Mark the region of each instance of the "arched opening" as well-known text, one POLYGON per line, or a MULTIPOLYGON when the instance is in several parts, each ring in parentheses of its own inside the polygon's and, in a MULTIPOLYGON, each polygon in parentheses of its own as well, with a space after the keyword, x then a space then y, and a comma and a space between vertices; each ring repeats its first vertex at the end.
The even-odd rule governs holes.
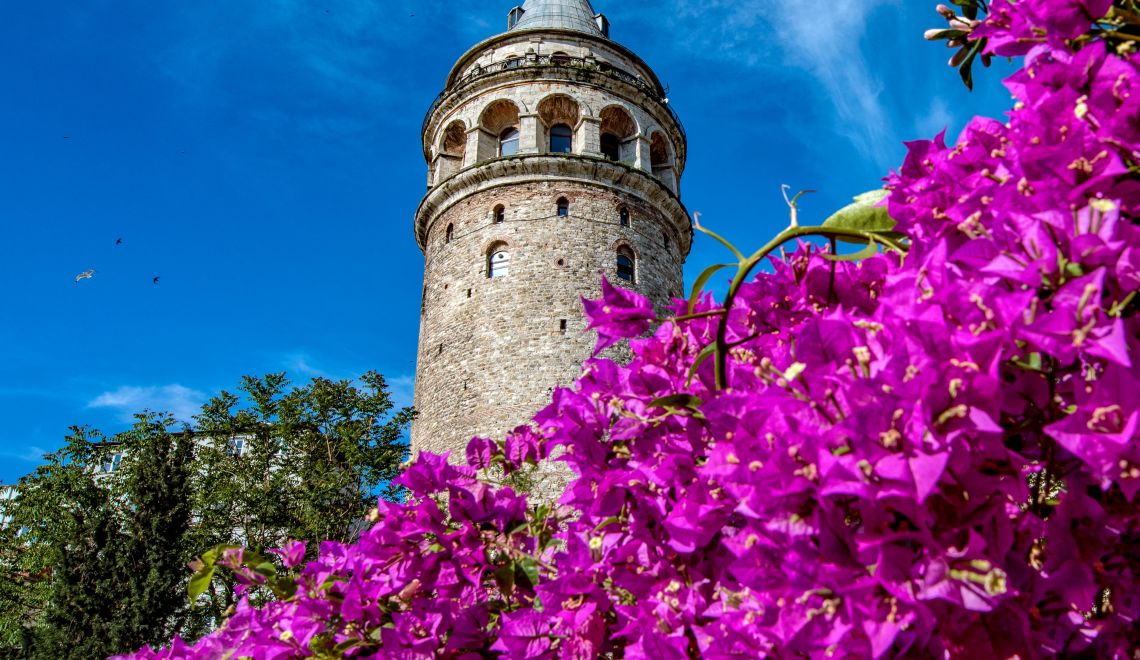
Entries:
POLYGON ((635 151, 631 140, 637 133, 637 126, 631 114, 620 106, 613 105, 604 108, 600 114, 600 129, 602 154, 613 160, 631 163, 635 161, 635 151))
POLYGON ((450 224, 446 227, 445 236, 445 244, 448 244, 452 242, 454 235, 454 225, 450 224))
POLYGON ((625 227, 630 227, 631 223, 630 213, 628 208, 622 206, 619 211, 619 222, 620 226, 625 227))
POLYGON ((488 252, 486 272, 488 278, 495 279, 505 277, 509 273, 510 259, 510 253, 507 245, 500 243, 491 247, 488 252))
POLYGON ((500 134, 499 139, 499 147, 498 154, 500 157, 517 155, 519 147, 520 133, 517 128, 512 127, 503 130, 500 134))
POLYGON ((662 244, 665 249, 669 249, 670 245, 670 241, 666 233, 662 232, 662 244))
POLYGON ((661 132, 656 131, 651 135, 650 150, 651 169, 654 175, 663 181, 670 189, 675 190, 676 183, 673 168, 672 150, 670 144, 661 132))
POLYGON ((542 125, 545 131, 545 145, 547 150, 552 153, 574 153, 574 128, 580 123, 581 111, 578 103, 572 98, 563 94, 554 94, 543 99, 537 106, 537 112, 542 125))
POLYGON ((636 275, 635 258, 631 250, 625 247, 618 249, 616 257, 616 273, 618 278, 631 284, 636 284, 636 275))
POLYGON ((509 156, 518 153, 519 147, 519 109, 513 102, 503 99, 490 103, 481 114, 479 122, 480 132, 478 162, 500 156, 509 156))
POLYGON ((606 158, 610 160, 617 161, 621 161, 621 140, 615 135, 611 133, 602 133, 600 141, 601 153, 606 158))
POLYGON ((434 174, 433 185, 438 183, 452 176, 462 167, 467 145, 467 134, 465 122, 456 120, 447 125, 440 139, 437 158, 434 167, 434 174))
POLYGON ((493 219, 493 223, 501 223, 505 221, 505 207, 502 205, 498 205, 494 207, 492 214, 493 219))
POLYGON ((572 62, 572 58, 568 53, 561 51, 556 51, 551 56, 552 63, 561 66, 569 66, 572 62))
POLYGON ((557 201, 557 217, 569 217, 569 212, 570 205, 568 199, 564 197, 560 197, 557 201))
POLYGON ((573 133, 571 128, 565 124, 557 124, 550 128, 550 141, 549 150, 553 153, 571 153, 573 145, 573 133))

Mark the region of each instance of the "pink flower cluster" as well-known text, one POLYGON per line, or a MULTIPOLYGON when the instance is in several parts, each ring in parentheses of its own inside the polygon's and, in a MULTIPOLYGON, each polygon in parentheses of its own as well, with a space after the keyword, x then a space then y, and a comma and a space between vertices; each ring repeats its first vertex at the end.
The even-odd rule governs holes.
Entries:
MULTIPOLYGON (((353 546, 323 543, 319 558, 301 568, 297 596, 256 609, 243 602, 220 630, 191 646, 139 651, 130 658, 321 657, 584 658, 873 657, 1032 657, 1068 655, 1127 658, 1140 644, 1140 302, 1140 174, 1140 55, 1118 56, 1096 40, 1077 50, 1070 42, 1109 8, 1108 0, 996 1, 985 29, 994 52, 1020 51, 1023 28, 1034 36, 1024 68, 1007 82, 1018 101, 1008 123, 976 118, 952 146, 941 139, 912 143, 904 165, 888 178, 889 211, 912 242, 905 259, 892 252, 857 263, 833 263, 807 245, 742 287, 728 316, 728 388, 717 389, 711 359, 690 372, 699 353, 716 338, 717 316, 665 323, 643 340, 651 308, 643 298, 605 283, 603 298, 586 306, 601 347, 630 337, 635 359, 627 366, 592 359, 573 388, 556 390, 551 405, 503 441, 472 440, 463 467, 426 453, 399 479, 412 495, 406 504, 380 503, 376 525, 353 546), (531 507, 524 496, 487 480, 539 462, 555 452, 577 474, 556 507, 531 507)), ((695 311, 715 311, 718 304, 706 296, 695 311)))

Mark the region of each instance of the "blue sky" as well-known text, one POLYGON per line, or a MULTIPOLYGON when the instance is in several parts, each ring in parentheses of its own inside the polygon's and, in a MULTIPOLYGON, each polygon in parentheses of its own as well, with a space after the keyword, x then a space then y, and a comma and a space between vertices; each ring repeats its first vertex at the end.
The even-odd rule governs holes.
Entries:
MULTIPOLYGON (((472 44, 503 29, 510 0, 202 0, 191 3, 145 0, 87 0, 83 3, 9 2, 0 29, 0 216, 5 238, 0 247, 0 484, 32 470, 43 451, 58 447, 70 424, 89 424, 112 433, 128 426, 130 412, 149 406, 189 417, 210 392, 233 387, 242 375, 287 370, 297 381, 316 375, 351 377, 373 368, 386 374, 400 402, 411 402, 423 260, 412 237, 411 218, 426 185, 418 127, 453 62, 472 44), (75 285, 74 275, 91 267, 96 277, 75 285)), ((945 63, 951 52, 920 37, 940 21, 931 4, 903 0, 594 0, 612 21, 612 37, 639 53, 671 88, 670 99, 689 132, 689 160, 682 184, 683 201, 709 225, 744 248, 759 245, 787 223, 779 185, 820 190, 801 205, 804 222, 820 219, 878 181, 905 153, 900 141, 930 136, 947 126, 954 135, 973 114, 999 115, 1009 104, 1001 66, 980 76, 977 92, 969 95, 945 63)), ((689 282, 705 265, 723 260, 722 248, 699 239, 685 267, 689 282)))

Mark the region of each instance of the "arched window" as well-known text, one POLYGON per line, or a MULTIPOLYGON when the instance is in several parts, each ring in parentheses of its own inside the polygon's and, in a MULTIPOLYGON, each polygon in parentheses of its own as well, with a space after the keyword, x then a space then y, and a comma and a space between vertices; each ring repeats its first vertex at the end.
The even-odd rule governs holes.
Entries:
POLYGON ((620 160, 621 140, 615 135, 611 133, 603 133, 601 137, 601 152, 605 158, 616 161, 620 160))
POLYGON ((487 274, 488 278, 497 278, 504 277, 509 273, 510 255, 505 245, 492 249, 488 257, 487 274))
POLYGON ((501 223, 505 221, 505 207, 502 205, 497 205, 493 210, 493 223, 501 223))
POLYGON ((630 222, 630 213, 627 207, 622 207, 619 212, 619 218, 620 226, 625 227, 629 227, 631 223, 630 222))
POLYGON ((520 132, 517 127, 508 127, 500 133, 499 152, 499 156, 510 156, 518 153, 520 132))
POLYGON ((627 248, 623 248, 618 251, 616 260, 617 272, 618 278, 630 283, 635 283, 635 261, 631 252, 627 248))
POLYGON ((571 56, 565 52, 561 51, 557 51, 551 55, 551 63, 562 66, 567 66, 571 64, 572 60, 571 56))
POLYGON ((670 242, 668 237, 666 233, 662 232, 662 243, 664 248, 668 249, 670 246, 670 242))
POLYGON ((453 224, 449 224, 446 229, 445 236, 445 243, 450 243, 453 239, 454 232, 454 228, 453 224))
POLYGON ((562 197, 557 200, 557 216, 562 217, 569 217, 569 202, 566 198, 562 197))
POLYGON ((557 124, 550 128, 550 152, 555 153, 571 153, 573 142, 573 132, 569 125, 563 124, 557 124))

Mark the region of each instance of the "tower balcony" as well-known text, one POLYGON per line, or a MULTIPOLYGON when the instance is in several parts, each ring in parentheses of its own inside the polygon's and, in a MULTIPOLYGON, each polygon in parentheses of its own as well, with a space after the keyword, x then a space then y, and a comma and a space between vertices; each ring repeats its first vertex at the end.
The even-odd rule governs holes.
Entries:
POLYGON ((574 57, 562 55, 530 55, 509 59, 484 66, 476 66, 464 76, 456 80, 437 96, 426 113, 421 128, 425 143, 425 159, 431 160, 429 137, 434 134, 437 122, 449 111, 462 104, 465 99, 479 90, 519 81, 536 80, 562 81, 608 88, 613 86, 624 87, 632 93, 632 100, 637 101, 639 96, 664 109, 677 134, 678 160, 684 162, 683 150, 688 141, 682 121, 668 101, 667 91, 642 77, 589 57, 574 57))

